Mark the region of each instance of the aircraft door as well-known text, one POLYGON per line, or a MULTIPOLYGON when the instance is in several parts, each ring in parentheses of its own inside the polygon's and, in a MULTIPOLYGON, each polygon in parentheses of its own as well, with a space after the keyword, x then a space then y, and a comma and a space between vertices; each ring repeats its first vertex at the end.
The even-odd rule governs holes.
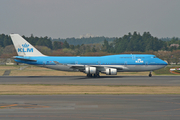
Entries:
POLYGON ((136 56, 134 55, 132 55, 132 60, 136 60, 136 56))
POLYGON ((46 61, 43 61, 43 66, 47 65, 46 64, 46 61))
POLYGON ((127 61, 126 62, 125 60, 124 65, 127 66, 127 61))

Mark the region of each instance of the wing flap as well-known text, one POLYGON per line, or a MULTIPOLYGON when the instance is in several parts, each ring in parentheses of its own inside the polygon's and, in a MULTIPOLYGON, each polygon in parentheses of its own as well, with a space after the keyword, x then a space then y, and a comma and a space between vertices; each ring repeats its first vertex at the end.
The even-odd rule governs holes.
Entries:
POLYGON ((84 69, 85 68, 84 65, 76 64, 64 64, 60 63, 57 61, 52 61, 57 65, 58 65, 70 66, 70 68, 77 69, 84 69))

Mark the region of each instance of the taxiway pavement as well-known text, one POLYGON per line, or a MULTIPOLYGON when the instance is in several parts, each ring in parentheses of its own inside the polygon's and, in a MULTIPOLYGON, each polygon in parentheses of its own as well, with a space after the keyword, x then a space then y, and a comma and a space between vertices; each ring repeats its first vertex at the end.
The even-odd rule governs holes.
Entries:
POLYGON ((0 76, 0 84, 45 84, 60 85, 58 84, 65 85, 138 85, 157 86, 180 86, 180 76, 155 76, 151 77, 145 76, 102 76, 99 78, 88 78, 84 76, 0 76))
POLYGON ((25 120, 23 119, 30 120, 47 120, 54 119, 52 120, 58 119, 65 120, 63 119, 74 120, 97 120, 103 119, 101 120, 107 119, 120 120, 118 119, 127 120, 153 120, 151 119, 158 120, 179 120, 180 116, 180 95, 22 95, 0 95, 0 119, 3 120, 25 120))
MULTIPOLYGON (((172 119, 175 120, 179 120, 180 116, 180 95, 0 95, 0 120, 6 119, 7 120, 30 120, 34 119, 41 120, 57 119, 80 120, 113 119, 118 120, 120 119, 125 120, 129 119, 134 120, 145 120, 149 119, 168 120, 172 119)), ((141 76, 103 76, 99 78, 87 78, 83 76, 0 76, 0 84, 52 84, 54 85, 59 84, 82 85, 144 85, 151 86, 153 85, 158 86, 180 86, 180 76, 155 76, 151 77, 141 76)))

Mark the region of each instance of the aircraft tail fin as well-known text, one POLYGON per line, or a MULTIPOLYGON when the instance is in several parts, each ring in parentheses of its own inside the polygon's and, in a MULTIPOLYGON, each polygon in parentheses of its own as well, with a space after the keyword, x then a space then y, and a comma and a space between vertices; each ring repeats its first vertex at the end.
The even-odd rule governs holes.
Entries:
POLYGON ((10 36, 12 40, 15 47, 16 51, 19 56, 46 56, 44 55, 40 52, 28 42, 22 37, 18 34, 10 34, 10 36))

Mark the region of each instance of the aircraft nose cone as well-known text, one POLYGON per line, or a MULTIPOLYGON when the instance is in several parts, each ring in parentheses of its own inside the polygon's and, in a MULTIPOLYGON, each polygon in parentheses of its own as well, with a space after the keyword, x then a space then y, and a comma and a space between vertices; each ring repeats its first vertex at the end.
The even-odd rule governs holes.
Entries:
POLYGON ((164 65, 168 65, 167 62, 166 62, 162 60, 164 65))
POLYGON ((161 64, 166 66, 167 64, 168 66, 167 62, 166 62, 162 60, 160 62, 161 64))

